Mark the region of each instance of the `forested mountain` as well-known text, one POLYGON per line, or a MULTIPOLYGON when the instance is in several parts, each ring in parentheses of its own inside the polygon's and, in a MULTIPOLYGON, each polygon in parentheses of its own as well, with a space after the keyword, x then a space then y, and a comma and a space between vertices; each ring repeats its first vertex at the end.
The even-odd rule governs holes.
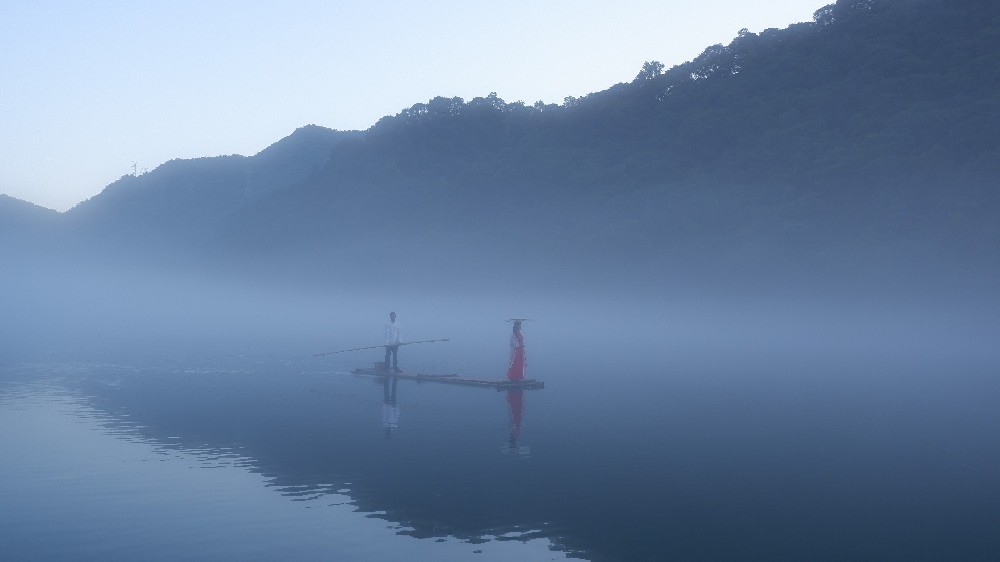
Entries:
POLYGON ((96 196, 81 203, 65 213, 66 226, 92 243, 116 245, 120 242, 168 245, 191 243, 203 244, 214 235, 214 225, 236 209, 304 179, 319 169, 340 141, 359 135, 355 132, 339 132, 316 126, 305 126, 252 157, 234 155, 190 160, 173 160, 148 173, 124 176, 96 196))
POLYGON ((1000 4, 990 0, 841 0, 817 11, 814 21, 755 34, 744 30, 728 45, 713 45, 695 60, 666 70, 654 60, 643 65, 634 81, 558 105, 509 103, 492 94, 470 100, 439 97, 384 118, 367 131, 344 133, 309 126, 253 158, 234 156, 170 162, 140 177, 127 176, 64 215, 63 222, 74 239, 105 248, 111 242, 131 256, 157 248, 248 275, 278 275, 286 280, 341 285, 408 283, 448 288, 517 283, 529 276, 557 286, 590 282, 643 282, 647 287, 716 279, 744 282, 886 282, 887 276, 980 279, 997 271, 1000 152, 1000 4))
POLYGON ((0 194, 0 256, 13 256, 47 251, 60 219, 58 212, 0 194))
POLYGON ((49 209, 5 195, 0 194, 0 228, 15 228, 19 226, 28 226, 32 227, 52 221, 58 220, 59 213, 49 209))
POLYGON ((646 63, 634 81, 557 106, 509 104, 493 95, 471 100, 437 98, 382 120, 362 138, 342 145, 321 174, 242 212, 231 230, 249 252, 304 253, 319 270, 324 263, 350 263, 354 274, 422 271, 431 258, 438 273, 457 277, 470 268, 504 271, 543 271, 558 278, 568 272, 590 278, 616 272, 665 280, 676 275, 791 274, 827 275, 850 268, 948 272, 970 260, 978 267, 1000 239, 992 218, 999 207, 995 186, 1000 170, 996 131, 1000 129, 1000 42, 997 4, 983 1, 897 0, 842 1, 817 11, 815 22, 754 34, 744 31, 728 46, 713 45, 694 61, 665 71, 657 62, 646 63), (357 253, 383 256, 372 264, 357 253))

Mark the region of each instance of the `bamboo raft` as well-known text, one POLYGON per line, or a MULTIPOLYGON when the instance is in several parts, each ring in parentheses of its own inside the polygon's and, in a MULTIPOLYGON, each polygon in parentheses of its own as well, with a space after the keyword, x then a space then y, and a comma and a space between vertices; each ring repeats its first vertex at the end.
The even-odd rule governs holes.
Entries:
POLYGON ((381 368, 357 368, 352 370, 352 374, 382 377, 392 376, 401 379, 408 379, 420 382, 436 382, 446 384, 483 387, 493 388, 497 390, 531 390, 544 388, 544 382, 531 379, 517 380, 499 380, 495 381, 460 377, 455 374, 428 374, 404 372, 394 373, 381 368))

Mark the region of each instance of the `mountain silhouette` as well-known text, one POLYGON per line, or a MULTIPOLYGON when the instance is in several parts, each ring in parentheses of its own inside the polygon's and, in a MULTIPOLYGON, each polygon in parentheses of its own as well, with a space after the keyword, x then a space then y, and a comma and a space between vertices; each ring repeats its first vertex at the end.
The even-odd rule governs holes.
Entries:
POLYGON ((470 99, 438 97, 384 118, 366 131, 341 132, 309 125, 253 157, 233 156, 171 161, 144 175, 124 177, 60 217, 61 226, 82 254, 96 251, 152 263, 181 261, 251 276, 276 276, 288 282, 371 286, 403 277, 411 284, 451 289, 484 283, 509 284, 528 277, 557 288, 572 283, 639 283, 648 287, 713 279, 864 284, 888 276, 953 282, 958 274, 977 279, 997 271, 996 178, 1000 176, 1000 101, 1000 6, 988 0, 842 0, 818 10, 813 21, 755 34, 743 29, 729 45, 713 45, 692 61, 667 69, 655 60, 644 63, 633 81, 556 105, 508 102, 493 94, 470 99))

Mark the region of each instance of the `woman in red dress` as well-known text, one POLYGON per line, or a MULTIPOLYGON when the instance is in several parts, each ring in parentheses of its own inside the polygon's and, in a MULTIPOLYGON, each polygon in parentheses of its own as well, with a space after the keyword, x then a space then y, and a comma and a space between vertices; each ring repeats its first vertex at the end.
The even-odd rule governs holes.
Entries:
POLYGON ((513 328, 513 332, 510 339, 510 361, 507 376, 508 380, 523 380, 526 368, 526 361, 524 345, 524 338, 521 332, 521 321, 514 321, 513 328))

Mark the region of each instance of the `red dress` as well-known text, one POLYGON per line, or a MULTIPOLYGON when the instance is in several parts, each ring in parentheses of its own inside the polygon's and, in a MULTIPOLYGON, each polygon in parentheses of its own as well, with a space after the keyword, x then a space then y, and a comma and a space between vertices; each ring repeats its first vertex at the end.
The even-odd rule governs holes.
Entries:
POLYGON ((511 335, 510 345, 511 349, 509 366, 507 376, 508 380, 523 380, 526 368, 526 360, 524 348, 524 339, 522 334, 518 331, 511 335))

